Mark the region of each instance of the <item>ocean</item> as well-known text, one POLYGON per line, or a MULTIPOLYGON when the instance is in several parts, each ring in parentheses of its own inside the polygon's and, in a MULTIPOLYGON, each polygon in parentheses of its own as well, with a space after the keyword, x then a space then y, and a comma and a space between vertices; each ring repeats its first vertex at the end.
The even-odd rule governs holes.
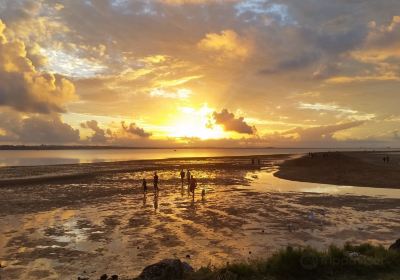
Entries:
MULTIPOLYGON (((0 150, 0 166, 28 166, 47 165, 70 164, 105 162, 160 159, 173 158, 204 157, 239 156, 260 155, 287 154, 299 154, 311 152, 346 150, 351 150, 334 148, 329 149, 291 148, 220 148, 172 149, 94 149, 66 150, 0 150)), ((353 150, 366 150, 364 149, 350 149, 353 150)))

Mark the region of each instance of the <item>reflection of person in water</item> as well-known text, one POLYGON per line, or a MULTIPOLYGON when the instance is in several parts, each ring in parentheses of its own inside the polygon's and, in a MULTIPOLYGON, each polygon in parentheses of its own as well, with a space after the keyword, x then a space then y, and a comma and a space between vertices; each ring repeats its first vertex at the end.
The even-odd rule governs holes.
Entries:
POLYGON ((188 196, 190 193, 190 186, 191 178, 191 176, 192 178, 191 173, 189 169, 187 169, 186 178, 187 176, 188 190, 188 196))
POLYGON ((158 195, 159 194, 155 193, 154 198, 154 210, 157 211, 158 207, 158 195))
POLYGON ((188 185, 190 185, 191 173, 189 169, 187 169, 186 176, 188 183, 188 185))
POLYGON ((147 191, 147 183, 145 178, 143 178, 142 183, 143 191, 146 195, 147 191))
POLYGON ((157 172, 154 172, 153 182, 154 184, 154 190, 156 194, 159 190, 158 186, 159 180, 159 176, 158 178, 157 172))
POLYGON ((148 194, 144 193, 143 198, 143 207, 146 207, 147 203, 147 195, 148 194))

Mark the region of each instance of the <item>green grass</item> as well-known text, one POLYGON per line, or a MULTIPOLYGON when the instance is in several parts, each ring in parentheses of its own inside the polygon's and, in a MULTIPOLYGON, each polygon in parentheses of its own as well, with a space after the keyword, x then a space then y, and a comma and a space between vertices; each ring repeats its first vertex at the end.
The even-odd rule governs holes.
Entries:
POLYGON ((354 246, 347 243, 342 249, 331 245, 327 251, 318 251, 310 247, 300 248, 296 248, 288 247, 277 252, 267 259, 260 259, 243 262, 232 263, 220 268, 204 267, 192 274, 187 276, 186 279, 191 280, 220 279, 229 280, 249 279, 284 280, 298 279, 311 280, 352 280, 361 279, 370 280, 374 279, 391 280, 400 279, 400 253, 388 250, 381 246, 374 246, 369 244, 365 244, 354 246))

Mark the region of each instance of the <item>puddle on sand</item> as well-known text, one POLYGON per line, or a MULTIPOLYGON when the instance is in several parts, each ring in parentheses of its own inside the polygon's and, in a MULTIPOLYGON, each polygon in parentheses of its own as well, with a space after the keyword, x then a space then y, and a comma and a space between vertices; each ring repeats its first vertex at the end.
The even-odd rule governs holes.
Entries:
MULTIPOLYGON (((199 191, 194 202, 176 178, 176 170, 159 171, 161 192, 156 198, 151 191, 145 196, 139 192, 125 191, 130 188, 140 188, 138 183, 143 176, 151 177, 151 172, 110 174, 101 176, 94 182, 86 182, 83 188, 80 184, 58 185, 58 191, 51 195, 61 194, 66 203, 70 191, 83 189, 82 198, 96 188, 119 191, 112 195, 88 200, 80 205, 59 203, 56 208, 0 216, 0 259, 4 268, 0 268, 0 275, 6 279, 70 279, 82 274, 97 278, 103 273, 118 274, 122 279, 135 276, 145 266, 164 258, 177 257, 187 261, 197 268, 211 264, 218 265, 234 260, 265 256, 286 245, 309 245, 325 249, 330 243, 341 244, 347 241, 358 242, 367 241, 387 245, 397 238, 396 234, 400 231, 400 210, 397 190, 343 187, 286 181, 272 176, 273 168, 259 171, 251 170, 218 170, 198 168, 192 172, 199 180, 199 191), (205 200, 201 200, 200 191, 204 186, 207 190, 205 200)), ((44 190, 36 196, 47 196, 49 192, 44 190)))

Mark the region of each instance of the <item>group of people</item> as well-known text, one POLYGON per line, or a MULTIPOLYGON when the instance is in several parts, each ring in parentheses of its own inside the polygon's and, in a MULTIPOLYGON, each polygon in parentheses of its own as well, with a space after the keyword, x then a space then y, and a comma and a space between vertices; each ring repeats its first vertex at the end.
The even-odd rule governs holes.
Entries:
MULTIPOLYGON (((186 173, 182 168, 180 172, 181 183, 182 189, 184 186, 185 179, 186 177, 188 188, 188 195, 192 194, 192 197, 194 201, 195 191, 197 187, 197 181, 191 173, 191 172, 188 168, 186 173)), ((158 196, 159 190, 159 177, 157 173, 158 172, 154 172, 153 180, 154 192, 155 195, 158 196)), ((148 190, 147 183, 146 179, 144 177, 142 180, 142 185, 144 194, 146 194, 148 190)), ((205 189, 203 189, 202 192, 202 197, 204 200, 205 194, 205 189)))
MULTIPOLYGON (((159 183, 159 178, 157 172, 154 172, 153 181, 154 188, 154 192, 157 196, 158 195, 159 189, 158 185, 159 183)), ((147 187, 147 182, 145 178, 143 178, 142 182, 143 192, 146 193, 147 193, 148 188, 147 187)))
POLYGON ((252 165, 258 164, 256 165, 261 165, 261 159, 259 158, 251 158, 251 161, 252 165))
POLYGON ((388 155, 387 155, 383 157, 383 162, 385 163, 389 163, 390 159, 388 155))

